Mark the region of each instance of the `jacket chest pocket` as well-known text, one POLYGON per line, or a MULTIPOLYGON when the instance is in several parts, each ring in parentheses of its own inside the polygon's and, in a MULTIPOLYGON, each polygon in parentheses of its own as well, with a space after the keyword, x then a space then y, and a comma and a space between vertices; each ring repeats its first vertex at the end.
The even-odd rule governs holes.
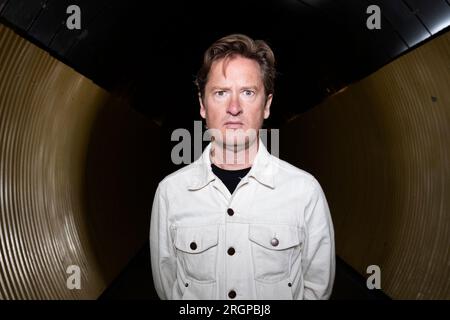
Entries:
POLYGON ((249 239, 251 243, 252 256, 255 274, 255 279, 264 282, 276 282, 288 278, 290 275, 293 255, 295 250, 300 250, 303 243, 303 236, 299 228, 286 225, 250 225, 249 230, 249 239))
POLYGON ((194 280, 202 282, 214 282, 216 277, 215 278, 217 256, 218 234, 218 228, 217 224, 212 226, 190 227, 177 227, 176 231, 175 244, 174 242, 177 252, 177 257, 181 265, 186 276, 194 280))

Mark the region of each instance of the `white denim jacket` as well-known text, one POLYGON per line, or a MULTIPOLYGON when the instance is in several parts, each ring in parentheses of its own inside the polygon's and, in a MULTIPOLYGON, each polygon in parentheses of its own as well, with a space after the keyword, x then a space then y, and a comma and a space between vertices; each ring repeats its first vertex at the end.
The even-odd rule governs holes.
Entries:
POLYGON ((154 199, 151 217, 150 236, 151 264, 155 288, 161 299, 219 299, 223 300, 254 299, 328 299, 332 291, 335 269, 334 231, 328 205, 321 186, 312 175, 269 154, 260 139, 259 148, 251 169, 231 194, 221 180, 213 174, 210 164, 211 142, 197 161, 169 175, 159 183, 154 199))

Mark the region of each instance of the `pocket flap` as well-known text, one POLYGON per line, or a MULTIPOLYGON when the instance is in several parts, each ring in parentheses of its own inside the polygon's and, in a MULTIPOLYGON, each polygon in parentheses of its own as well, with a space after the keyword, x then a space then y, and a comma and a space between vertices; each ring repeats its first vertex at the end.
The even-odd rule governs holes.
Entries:
POLYGON ((212 247, 217 245, 218 241, 218 225, 210 225, 212 226, 188 227, 182 226, 178 226, 176 229, 175 247, 180 250, 189 253, 200 253, 212 247))
POLYGON ((268 249, 273 250, 282 250, 299 245, 303 238, 301 235, 301 229, 292 226, 286 225, 251 225, 249 228, 249 239, 254 242, 268 249))

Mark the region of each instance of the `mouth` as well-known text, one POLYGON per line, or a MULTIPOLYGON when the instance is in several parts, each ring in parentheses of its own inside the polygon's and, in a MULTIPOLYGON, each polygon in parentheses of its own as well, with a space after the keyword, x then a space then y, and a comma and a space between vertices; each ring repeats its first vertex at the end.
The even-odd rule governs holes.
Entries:
POLYGON ((231 129, 235 129, 242 128, 243 127, 243 123, 238 121, 227 121, 229 122, 225 122, 224 126, 227 128, 231 129))

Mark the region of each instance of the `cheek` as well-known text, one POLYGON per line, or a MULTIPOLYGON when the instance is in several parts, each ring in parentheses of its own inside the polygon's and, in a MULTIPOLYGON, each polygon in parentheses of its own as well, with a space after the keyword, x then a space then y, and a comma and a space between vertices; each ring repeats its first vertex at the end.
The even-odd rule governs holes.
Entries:
POLYGON ((212 115, 214 115, 218 114, 224 110, 225 103, 224 102, 216 101, 215 99, 209 98, 207 101, 207 108, 208 112, 212 115))
POLYGON ((212 108, 210 109, 209 110, 209 118, 212 120, 220 118, 221 110, 217 108, 212 108))
POLYGON ((262 106, 260 105, 257 106, 251 109, 251 111, 247 116, 247 117, 250 121, 248 122, 250 123, 254 126, 252 127, 258 126, 263 122, 264 118, 264 110, 262 106))
POLYGON ((223 115, 221 115, 220 110, 218 110, 214 108, 209 108, 207 112, 206 113, 206 121, 208 122, 208 126, 211 127, 217 127, 220 123, 221 119, 223 119, 223 115))

